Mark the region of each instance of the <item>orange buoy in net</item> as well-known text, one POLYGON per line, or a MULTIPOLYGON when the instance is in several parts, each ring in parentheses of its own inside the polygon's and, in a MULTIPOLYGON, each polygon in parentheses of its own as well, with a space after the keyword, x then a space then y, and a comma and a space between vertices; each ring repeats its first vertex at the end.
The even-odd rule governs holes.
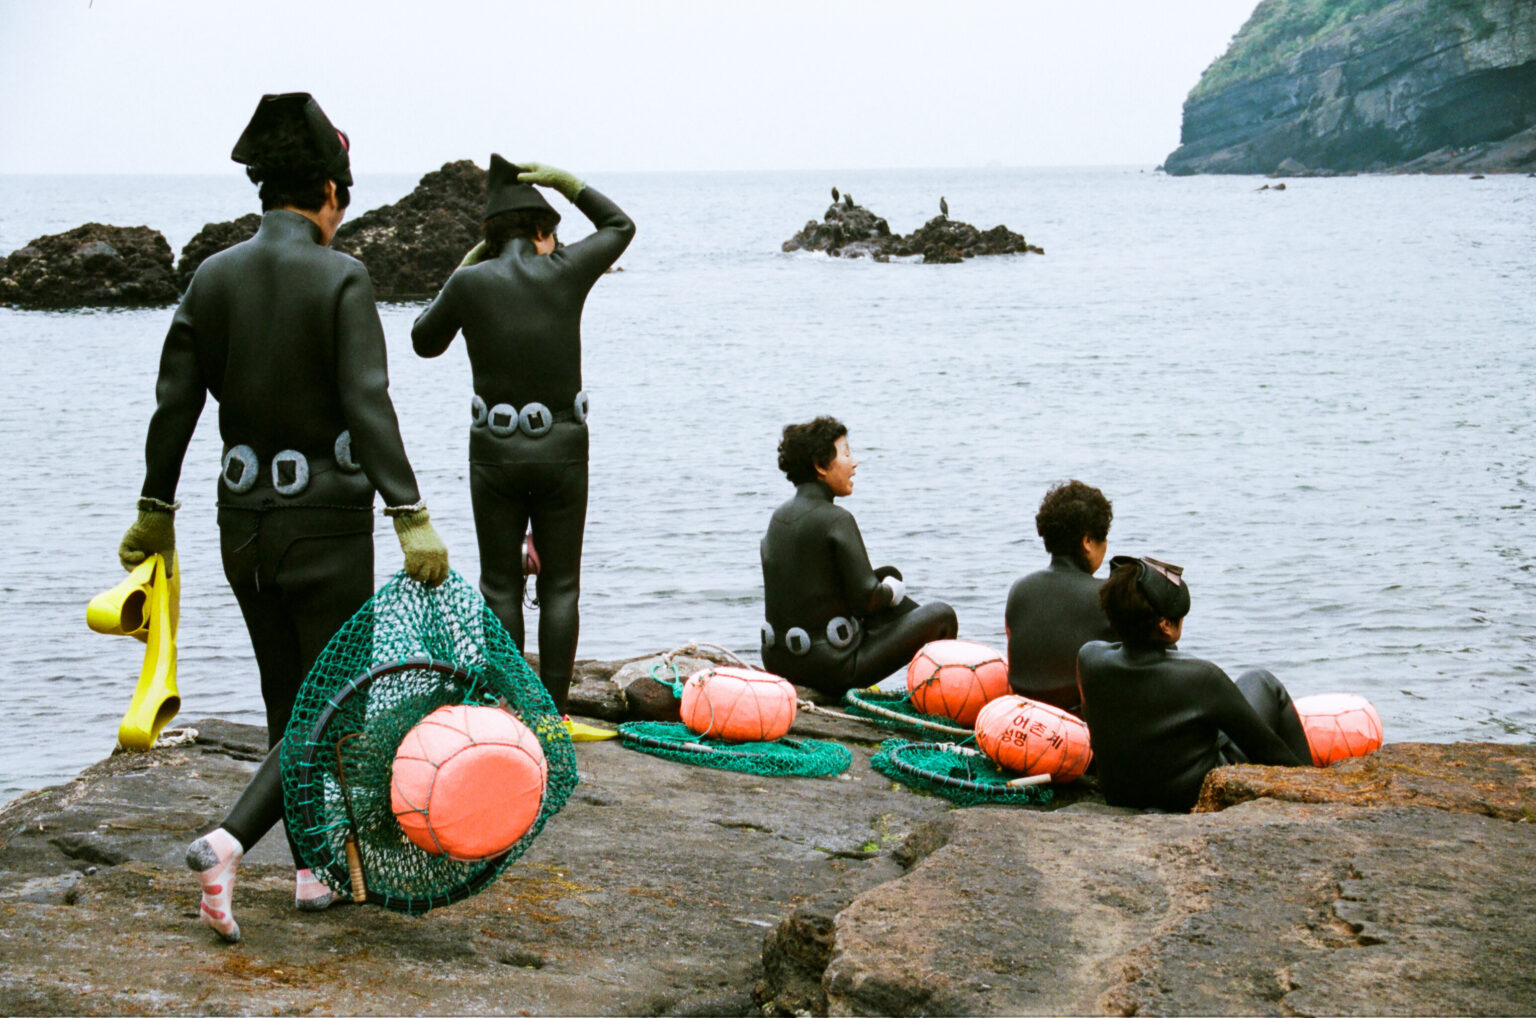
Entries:
POLYGON ((907 670, 907 685, 913 706, 923 713, 950 717, 966 725, 972 724, 983 705, 1009 692, 1007 659, 998 652, 981 644, 962 640, 937 640, 924 645, 914 657, 907 670))
POLYGON ((991 701, 980 710, 975 722, 976 739, 981 750, 1002 768, 1030 775, 1050 774, 1054 782, 1067 783, 1081 777, 1092 760, 1089 730, 1081 719, 1057 707, 1016 695, 1007 695, 991 701))
POLYGON ((539 817, 547 778, 547 762, 536 735, 508 710, 489 706, 447 705, 434 710, 408 732, 396 752, 392 768, 391 807, 409 840, 428 852, 466 863, 491 858, 509 850, 539 817))
POLYGON ((680 707, 681 721, 696 734, 736 742, 777 740, 788 732, 796 716, 796 694, 793 685, 777 675, 748 668, 724 665, 701 670, 692 674, 684 684, 680 707))
POLYGON ((1339 760, 1366 755, 1379 749, 1383 742, 1383 727, 1378 713, 1369 700, 1355 693, 1315 694, 1297 699, 1293 702, 1306 734, 1314 766, 1327 766, 1339 760))

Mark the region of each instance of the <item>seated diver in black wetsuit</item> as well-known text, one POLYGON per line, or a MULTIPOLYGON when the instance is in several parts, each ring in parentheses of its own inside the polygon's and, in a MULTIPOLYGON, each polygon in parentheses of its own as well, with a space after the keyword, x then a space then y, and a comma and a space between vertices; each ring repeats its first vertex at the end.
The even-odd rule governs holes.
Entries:
POLYGON ((1005 629, 1008 639, 1009 679, 1014 693, 1076 713, 1081 702, 1076 676, 1077 651, 1087 642, 1111 640, 1115 637, 1098 599, 1102 582, 1092 575, 1104 560, 1113 507, 1099 489, 1075 480, 1051 488, 1042 501, 1035 519, 1037 530, 1052 558, 1049 567, 1017 580, 1010 589, 1005 612, 1005 629))
POLYGON ((1123 643, 1086 643, 1077 656, 1079 681, 1097 772, 1107 800, 1113 805, 1187 812, 1196 802, 1206 773, 1217 766, 1245 762, 1289 766, 1303 766, 1312 759, 1303 727, 1285 687, 1268 670, 1250 670, 1234 682, 1215 664, 1179 653, 1176 647, 1191 600, 1180 568, 1154 559, 1117 556, 1100 594, 1104 610, 1123 643))
POLYGON ((851 688, 871 686, 905 665, 926 642, 956 637, 957 623, 953 608, 941 602, 920 606, 906 596, 900 572, 893 567, 872 568, 853 515, 833 503, 834 497, 851 495, 856 462, 849 451, 846 427, 832 417, 820 417, 805 424, 786 426, 778 449, 779 465, 796 488, 796 495, 776 509, 760 546, 765 592, 765 621, 762 634, 762 658, 769 671, 835 698, 851 688))
POLYGON ((588 493, 587 395, 582 388, 580 322, 588 291, 627 248, 636 226, 614 202, 565 171, 535 163, 515 165, 493 153, 488 178, 483 243, 472 251, 411 328, 414 348, 423 358, 441 355, 462 328, 473 375, 472 425, 469 436, 470 488, 481 561, 481 592, 518 647, 524 648, 524 534, 530 525, 539 563, 536 582, 540 608, 538 673, 559 711, 565 712, 578 639, 580 567, 588 493), (554 230, 560 217, 534 186, 552 186, 593 222, 596 232, 572 244, 558 247, 554 230))

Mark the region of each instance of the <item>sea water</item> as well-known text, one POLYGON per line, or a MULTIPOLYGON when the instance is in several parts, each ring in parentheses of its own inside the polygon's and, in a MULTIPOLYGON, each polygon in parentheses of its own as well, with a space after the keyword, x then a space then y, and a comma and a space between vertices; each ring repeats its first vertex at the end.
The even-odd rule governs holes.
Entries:
MULTIPOLYGON (((774 464, 780 427, 825 412, 845 420, 859 465, 856 493, 842 502, 857 517, 873 562, 899 566, 915 599, 954 604, 963 637, 1002 647, 1004 601, 1012 580, 1047 563, 1032 518, 1050 484, 1075 477, 1101 487, 1115 504, 1110 553, 1151 554, 1184 565, 1194 601, 1181 647, 1228 669, 1267 665, 1297 694, 1354 690, 1376 702, 1390 740, 1531 740, 1536 737, 1536 393, 1536 180, 1520 177, 1365 177, 1293 181, 1280 192, 1251 177, 1175 178, 1135 168, 590 176, 638 222, 635 243, 592 293, 583 323, 585 383, 591 397, 591 490, 583 569, 581 657, 616 658, 707 640, 755 657, 762 602, 757 545, 772 509, 792 491, 774 464), (936 214, 943 194, 955 220, 1019 230, 1047 253, 932 266, 780 253, 780 243, 826 207, 834 184, 906 233, 936 214)), ((122 578, 115 546, 134 516, 158 355, 170 309, 0 312, 6 367, 0 421, 5 480, 0 541, 0 711, 12 727, 0 746, 0 799, 65 779, 110 751, 143 657, 140 643, 86 630, 85 602, 122 578)), ((243 621, 223 579, 214 516, 219 440, 211 401, 186 454, 176 531, 183 575, 179 675, 183 721, 213 715, 260 723, 262 699, 243 621)), ((160 228, 177 252, 200 226, 257 209, 253 188, 234 170, 220 177, 0 177, 0 252, 89 220, 160 228)), ((471 382, 461 343, 434 361, 414 356, 408 333, 419 304, 382 305, 393 397, 421 488, 458 571, 474 582, 479 571, 465 474, 471 382)), ((353 214, 405 195, 416 177, 359 176, 353 214)), ((379 583, 402 562, 391 527, 375 525, 379 583)), ((567 241, 591 229, 564 205, 567 241)))

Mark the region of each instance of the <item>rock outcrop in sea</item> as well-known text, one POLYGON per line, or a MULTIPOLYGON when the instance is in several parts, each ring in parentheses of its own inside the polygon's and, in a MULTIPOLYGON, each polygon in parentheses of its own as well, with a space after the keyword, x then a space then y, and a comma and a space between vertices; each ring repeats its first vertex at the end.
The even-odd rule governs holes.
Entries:
POLYGON ((412 192, 394 204, 379 207, 341 225, 330 246, 360 259, 368 269, 378 298, 388 300, 434 297, 468 250, 481 240, 480 230, 485 204, 486 172, 467 159, 448 163, 424 176, 412 192))
POLYGON ((1206 71, 1185 102, 1180 147, 1167 158, 1164 169, 1171 174, 1232 173, 1298 176, 1354 172, 1526 172, 1536 168, 1536 4, 1526 0, 1262 0, 1227 49, 1206 71))
POLYGON ((178 298, 169 243, 162 234, 146 226, 125 227, 88 223, 66 232, 36 238, 0 261, 0 303, 32 308, 60 308, 90 306, 159 305, 172 303, 178 298))
POLYGON ((968 258, 984 255, 1027 253, 1044 254, 1043 249, 1027 242, 1023 236, 1000 225, 984 231, 968 223, 953 221, 941 214, 906 236, 892 234, 887 220, 845 197, 830 204, 821 221, 811 220, 780 247, 786 253, 800 250, 823 251, 834 257, 858 258, 867 256, 877 261, 889 261, 891 257, 921 256, 923 263, 957 263, 968 258))
MULTIPOLYGON (((1536 945, 1528 916, 1536 879, 1536 745, 1390 743, 1373 756, 1323 769, 1234 766, 1212 771, 1194 815, 1151 814, 1105 806, 1087 781, 1068 787, 1051 808, 953 807, 944 798, 916 794, 873 771, 868 760, 889 731, 871 723, 802 710, 791 735, 842 742, 854 764, 837 779, 780 778, 707 769, 640 754, 614 741, 577 744, 580 786, 526 854, 483 894, 415 918, 364 905, 304 914, 292 908, 292 862, 276 829, 244 857, 234 900, 244 940, 225 946, 198 922, 196 884, 180 860, 187 841, 216 824, 267 749, 263 729, 215 720, 191 721, 196 738, 146 753, 113 755, 63 786, 28 793, 0 809, 0 1009, 7 1013, 433 1013, 815 1015, 836 1014, 1527 1014, 1536 1012, 1536 945)), ((617 720, 656 710, 651 658, 577 664, 572 713, 617 720)), ((700 650, 677 662, 683 673, 713 657, 700 650)))
POLYGON ((250 213, 232 221, 206 224, 183 248, 176 269, 176 280, 180 291, 185 292, 200 264, 210 256, 254 236, 260 225, 262 217, 257 213, 250 213))

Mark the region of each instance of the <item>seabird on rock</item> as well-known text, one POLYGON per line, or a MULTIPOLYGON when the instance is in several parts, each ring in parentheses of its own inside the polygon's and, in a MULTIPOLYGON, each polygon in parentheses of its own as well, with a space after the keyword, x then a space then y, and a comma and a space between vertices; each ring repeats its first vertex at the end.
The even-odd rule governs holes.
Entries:
POLYGON ((836 203, 840 198, 838 187, 834 186, 831 189, 831 194, 833 202, 836 203))
POLYGON ((947 218, 949 210, 945 197, 941 196, 939 204, 940 210, 942 215, 947 218))
POLYGON ((854 202, 851 194, 845 193, 843 196, 843 202, 846 208, 850 209, 854 209, 854 202))

